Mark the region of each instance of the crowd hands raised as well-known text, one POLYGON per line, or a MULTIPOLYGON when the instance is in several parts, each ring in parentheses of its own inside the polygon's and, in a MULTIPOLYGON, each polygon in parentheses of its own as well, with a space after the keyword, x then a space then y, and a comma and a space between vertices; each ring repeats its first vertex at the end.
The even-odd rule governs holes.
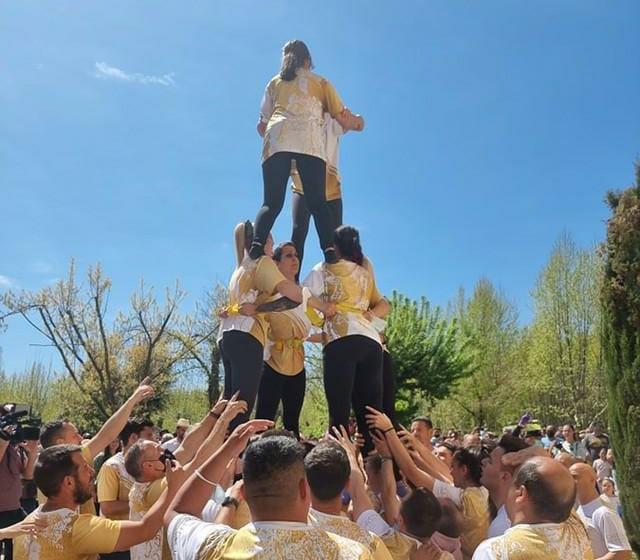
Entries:
MULTIPOLYGON (((154 392, 146 379, 93 439, 84 439, 70 421, 51 422, 42 427, 39 453, 31 444, 27 464, 33 464, 33 477, 41 493, 39 506, 22 521, 0 530, 0 538, 13 540, 13 557, 20 559, 79 559, 107 558, 205 560, 221 558, 452 559, 632 558, 615 502, 604 500, 604 488, 613 479, 598 475, 588 459, 567 451, 561 430, 551 435, 549 446, 524 414, 517 427, 498 438, 479 429, 463 436, 454 431, 441 438, 427 417, 416 418, 408 429, 395 423, 385 413, 368 406, 365 419, 373 449, 365 454, 365 436, 355 431, 355 424, 336 425, 319 441, 305 439, 286 430, 276 430, 271 419, 248 420, 231 428, 237 417, 246 414, 249 406, 236 395, 218 401, 200 422, 186 430, 178 424, 176 438, 161 445, 150 422, 130 417, 135 406, 154 392), (97 478, 92 462, 116 438, 122 449, 101 464, 97 478)), ((598 425, 584 437, 587 450, 598 439, 603 462, 607 460, 608 439, 598 425)), ((3 462, 9 446, 2 439, 3 462)))

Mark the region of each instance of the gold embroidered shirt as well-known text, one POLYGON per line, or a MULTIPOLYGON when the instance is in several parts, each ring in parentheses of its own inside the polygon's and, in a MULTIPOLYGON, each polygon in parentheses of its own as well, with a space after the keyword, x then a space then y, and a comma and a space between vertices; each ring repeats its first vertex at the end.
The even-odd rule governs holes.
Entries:
MULTIPOLYGON (((230 306, 239 306, 246 303, 250 303, 258 305, 268 300, 272 295, 279 283, 285 279, 272 259, 266 255, 256 260, 246 257, 241 264, 234 272, 229 284, 229 300, 230 306)), ((253 317, 249 317, 239 314, 232 314, 222 319, 220 325, 219 340, 224 332, 234 330, 248 333, 253 336, 264 346, 267 336, 267 323, 265 314, 258 314, 253 317)))
POLYGON ((571 516, 566 522, 559 524, 550 523, 540 524, 519 524, 507 530, 504 535, 486 540, 476 550, 473 560, 592 560, 593 556, 588 534, 583 524, 573 512, 571 516))
POLYGON ((326 141, 324 127, 324 113, 328 113, 334 118, 343 111, 344 105, 332 84, 324 78, 308 70, 300 68, 292 81, 284 81, 278 76, 274 77, 266 87, 261 106, 260 120, 267 125, 264 137, 262 158, 263 162, 276 152, 292 152, 310 155, 326 160, 326 141))
POLYGON ((313 295, 336 304, 339 310, 332 318, 325 321, 324 327, 325 343, 329 343, 340 338, 351 335, 364 335, 381 344, 380 335, 373 325, 362 315, 381 300, 382 296, 377 288, 372 266, 369 261, 365 261, 366 266, 361 266, 353 262, 342 259, 334 264, 320 263, 316 265, 304 282, 313 295))
POLYGON ((175 516, 168 528, 168 538, 173 560, 220 560, 225 559, 246 560, 250 559, 269 560, 371 560, 371 555, 368 549, 359 543, 324 531, 304 523, 280 522, 257 522, 236 530, 224 525, 207 523, 195 517, 183 514, 175 516))
MULTIPOLYGON (((125 468, 124 461, 124 456, 122 452, 118 452, 104 463, 98 475, 97 482, 97 499, 99 503, 113 501, 129 501, 129 492, 135 481, 128 473, 125 468)), ((123 513, 113 517, 113 519, 122 520, 128 520, 128 513, 123 513)))
POLYGON ((19 560, 96 560, 99 553, 108 553, 113 552, 120 534, 120 523, 106 518, 88 514, 79 514, 78 511, 64 508, 50 512, 42 512, 42 505, 28 516, 28 520, 36 516, 46 520, 47 526, 36 535, 22 535, 14 540, 14 559, 19 560))
POLYGON ((369 549, 374 560, 393 560, 389 551, 381 539, 376 535, 360 527, 354 522, 343 515, 332 515, 320 512, 311 508, 309 512, 309 524, 323 530, 349 539, 358 542, 369 549))
MULTIPOLYGON (((157 501, 167 487, 167 481, 164 477, 155 481, 146 483, 135 482, 132 486, 129 495, 129 519, 133 521, 141 521, 146 514, 157 501)), ((130 554, 131 560, 171 560, 170 553, 164 535, 164 530, 160 529, 153 538, 143 543, 133 546, 130 550, 130 554)))

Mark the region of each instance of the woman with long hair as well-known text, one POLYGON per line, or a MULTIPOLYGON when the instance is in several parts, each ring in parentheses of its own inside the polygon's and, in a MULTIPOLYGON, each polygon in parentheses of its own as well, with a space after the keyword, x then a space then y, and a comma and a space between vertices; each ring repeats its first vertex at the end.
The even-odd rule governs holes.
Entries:
POLYGON ((308 303, 330 317, 334 307, 311 296, 308 290, 304 290, 293 281, 286 278, 280 271, 272 259, 273 249, 273 240, 269 234, 265 248, 266 255, 254 260, 247 255, 253 229, 250 221, 236 226, 234 233, 236 253, 236 268, 231 278, 228 290, 229 304, 221 314, 221 319, 218 339, 220 351, 225 372, 224 397, 229 398, 239 390, 239 398, 247 402, 247 411, 237 416, 232 423, 233 427, 248 420, 254 405, 262 371, 264 347, 267 339, 268 324, 265 313, 260 312, 260 305, 282 297, 293 303, 308 303))
POLYGON ((367 405, 378 409, 382 407, 383 390, 382 373, 383 361, 381 337, 375 326, 376 318, 381 319, 389 313, 390 305, 377 289, 372 265, 363 255, 358 230, 346 225, 335 229, 334 244, 339 261, 334 264, 321 263, 316 265, 303 284, 315 295, 336 304, 336 314, 325 321, 323 329, 325 345, 323 351, 324 386, 329 410, 330 424, 337 427, 341 425, 348 429, 352 398, 355 405, 355 413, 359 431, 365 438, 364 454, 374 448, 367 426, 365 415, 367 405))
POLYGON ((352 114, 345 106, 331 83, 311 71, 313 64, 308 47, 300 39, 285 43, 280 73, 267 84, 261 107, 258 132, 264 138, 262 160, 264 199, 256 218, 254 235, 249 254, 251 258, 256 259, 265 254, 265 245, 272 227, 283 206, 293 159, 305 189, 305 202, 314 219, 320 242, 326 261, 330 263, 337 261, 331 243, 332 222, 325 198, 326 182, 326 143, 324 127, 324 114, 329 113, 344 130, 361 130, 365 127, 362 117, 352 114))
MULTIPOLYGON (((305 391, 306 375, 304 364, 304 341, 308 338, 312 325, 304 305, 300 305, 290 310, 267 314, 268 334, 263 370, 257 397, 256 418, 274 420, 279 403, 282 402, 283 425, 285 429, 291 431, 299 437, 299 419, 303 404, 305 391)), ((281 273, 289 280, 295 282, 299 269, 299 259, 295 245, 291 242, 284 242, 277 246, 273 253, 273 259, 281 273)))

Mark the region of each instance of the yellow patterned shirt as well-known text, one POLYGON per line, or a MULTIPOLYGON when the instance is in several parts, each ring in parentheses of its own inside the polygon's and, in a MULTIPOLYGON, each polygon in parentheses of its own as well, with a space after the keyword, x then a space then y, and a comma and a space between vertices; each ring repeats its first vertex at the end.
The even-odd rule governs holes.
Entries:
MULTIPOLYGON (((324 116, 324 124, 326 159, 326 201, 332 201, 342 198, 341 183, 341 178, 338 171, 339 147, 339 141, 344 132, 342 126, 327 113, 324 116)), ((296 161, 293 160, 291 166, 292 189, 295 193, 303 195, 304 193, 302 180, 298 171, 296 161)))
POLYGON ((326 160, 326 142, 324 126, 324 113, 328 113, 334 118, 344 110, 344 105, 332 84, 324 78, 310 71, 300 68, 297 72, 296 78, 290 81, 284 81, 277 75, 267 85, 262 101, 260 115, 260 121, 266 124, 263 147, 262 162, 277 152, 291 152, 310 155, 326 160))
MULTIPOLYGON (((155 481, 146 483, 135 482, 131 488, 129 495, 129 519, 133 521, 141 521, 146 514, 158 500, 167 488, 167 481, 164 477, 155 481)), ((164 530, 160 529, 153 538, 143 543, 133 546, 130 550, 130 554, 131 560, 172 560, 164 534, 164 530)))
POLYGON ((296 308, 282 312, 268 313, 266 317, 269 326, 265 360, 274 370, 281 374, 291 376, 296 375, 304 369, 304 341, 309 335, 312 326, 310 320, 305 312, 306 305, 302 304, 296 308))
POLYGON ((374 560, 393 560, 387 548, 381 539, 376 535, 360 527, 348 518, 342 515, 332 515, 320 512, 311 508, 309 512, 309 524, 323 530, 349 539, 357 542, 368 548, 374 560))
POLYGON ((49 512, 42 512, 42 505, 29 515, 28 520, 36 516, 46 521, 47 527, 36 535, 23 535, 14 540, 14 559, 19 560, 96 560, 99 553, 108 553, 113 552, 120 534, 120 523, 115 521, 89 514, 79 514, 78 511, 65 508, 49 512))
MULTIPOLYGON (((241 264, 234 272, 229 284, 229 299, 230 307, 239 306, 246 303, 250 303, 258 305, 270 299, 278 284, 285 279, 272 259, 266 255, 256 260, 246 257, 241 264)), ((267 336, 267 323, 265 314, 258 314, 253 317, 249 317, 236 313, 221 320, 219 335, 219 340, 224 332, 234 330, 248 333, 253 336, 264 346, 267 336)))
POLYGON ((173 518, 168 529, 168 538, 173 560, 221 560, 225 559, 244 560, 254 559, 269 560, 371 560, 371 555, 368 549, 356 542, 321 530, 304 523, 280 522, 257 522, 236 530, 224 525, 208 523, 189 515, 180 514, 173 518))
POLYGON ((334 264, 320 263, 316 265, 304 282, 313 295, 336 304, 339 311, 330 319, 324 322, 324 332, 326 344, 343 337, 353 335, 364 335, 381 344, 380 335, 373 325, 362 315, 381 300, 382 296, 377 288, 372 266, 369 261, 365 261, 367 266, 361 266, 353 262, 342 259, 334 264))
MULTIPOLYGON (((129 501, 129 492, 135 481, 128 473, 125 468, 124 461, 124 456, 122 452, 118 452, 104 463, 98 475, 97 482, 97 499, 99 503, 114 501, 129 501)), ((122 513, 112 517, 113 519, 122 520, 128 520, 128 513, 122 513)))
POLYGON ((490 515, 488 499, 488 491, 483 487, 472 487, 461 489, 436 479, 433 492, 438 499, 449 498, 461 509, 463 516, 463 521, 461 529, 461 543, 463 559, 467 560, 471 559, 478 545, 487 538, 490 521, 490 515))
POLYGON ((507 530, 504 535, 486 540, 477 549, 472 560, 593 560, 593 555, 588 534, 583 524, 573 512, 571 516, 566 522, 558 524, 551 523, 537 524, 519 524, 507 530))

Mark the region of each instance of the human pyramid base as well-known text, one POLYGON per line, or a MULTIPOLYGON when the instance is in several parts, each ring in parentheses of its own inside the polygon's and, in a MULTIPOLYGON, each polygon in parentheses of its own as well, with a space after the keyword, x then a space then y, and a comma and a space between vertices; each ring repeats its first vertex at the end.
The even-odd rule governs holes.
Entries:
POLYGON ((22 452, 0 433, 2 459, 14 457, 18 479, 32 476, 39 490, 39 506, 22 521, 21 513, 0 535, 5 541, 4 560, 126 558, 135 560, 295 559, 462 560, 632 558, 619 514, 612 505, 615 492, 599 494, 612 472, 606 476, 608 439, 596 425, 589 446, 604 453, 597 473, 578 449, 574 432, 562 430, 562 442, 551 429, 548 446, 525 429, 531 418, 525 414, 514 432, 494 438, 473 433, 465 443, 435 437, 428 417, 415 418, 409 431, 395 422, 392 358, 384 347, 384 319, 391 307, 377 289, 373 266, 363 253, 357 229, 342 224, 342 201, 338 159, 339 138, 346 132, 363 130, 365 120, 347 110, 331 83, 313 72, 311 55, 302 40, 285 44, 281 70, 266 86, 257 129, 263 137, 264 202, 254 222, 240 223, 235 230, 236 266, 229 284, 229 301, 220 312, 219 345, 225 372, 223 395, 198 424, 178 423, 176 437, 162 444, 155 440, 153 423, 132 416, 136 406, 155 392, 146 379, 92 439, 83 440, 73 423, 65 419, 42 426, 39 451, 33 442, 22 452), (330 425, 322 441, 302 440, 299 419, 305 396, 305 346, 307 342, 323 344, 323 375, 330 425), (274 246, 270 231, 282 207, 290 178, 293 182, 293 224, 291 241, 274 246), (311 215, 325 256, 300 284, 299 275, 311 215), (275 429, 274 420, 281 405, 284 429, 275 429), (353 409, 358 431, 349 423, 353 409))

